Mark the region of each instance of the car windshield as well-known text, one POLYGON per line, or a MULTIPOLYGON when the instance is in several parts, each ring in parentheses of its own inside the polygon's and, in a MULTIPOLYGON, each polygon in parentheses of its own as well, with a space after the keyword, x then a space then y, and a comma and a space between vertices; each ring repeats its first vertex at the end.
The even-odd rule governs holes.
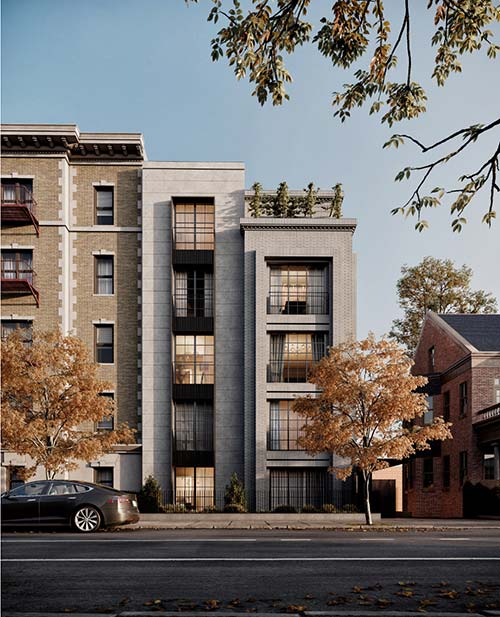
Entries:
POLYGON ((45 493, 47 486, 46 482, 32 482, 20 486, 14 489, 9 492, 9 496, 17 497, 22 496, 32 496, 41 495, 45 493))

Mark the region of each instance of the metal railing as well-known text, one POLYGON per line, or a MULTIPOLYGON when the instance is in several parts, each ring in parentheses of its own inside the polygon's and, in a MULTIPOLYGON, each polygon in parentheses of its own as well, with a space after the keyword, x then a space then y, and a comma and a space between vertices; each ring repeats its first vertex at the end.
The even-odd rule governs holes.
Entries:
POLYGON ((205 293, 203 294, 194 294, 182 293, 176 292, 173 297, 173 313, 174 317, 213 317, 213 295, 205 293))
POLYGON ((270 361, 267 366, 267 383, 302 383, 307 382, 309 373, 317 362, 311 359, 307 359, 305 360, 300 360, 270 361))
MULTIPOLYGON (((308 489, 300 490, 293 489, 283 490, 256 491, 252 498, 247 492, 247 512, 277 512, 285 510, 308 513, 320 512, 329 513, 340 512, 344 509, 352 511, 353 504, 357 504, 357 499, 351 489, 319 488, 315 490, 308 489)), ((225 490, 193 489, 173 489, 169 491, 162 491, 162 504, 167 511, 176 512, 223 512, 225 507, 225 490)))
POLYGON ((1 277, 2 281, 25 281, 31 285, 34 285, 36 274, 32 267, 31 262, 20 259, 10 260, 12 259, 2 259, 1 266, 1 277))
POLYGON ((321 314, 328 314, 329 310, 329 295, 327 291, 307 292, 300 299, 292 296, 288 296, 281 291, 270 291, 267 300, 267 314, 285 314, 292 315, 302 314, 306 315, 321 314))
POLYGON ((33 213, 36 203, 33 198, 31 190, 27 186, 17 183, 13 184, 1 184, 1 204, 7 206, 11 205, 24 206, 33 213))
POLYGON ((173 383, 178 384, 214 384, 214 368, 213 357, 211 363, 203 362, 204 363, 188 362, 172 362, 172 373, 173 383))

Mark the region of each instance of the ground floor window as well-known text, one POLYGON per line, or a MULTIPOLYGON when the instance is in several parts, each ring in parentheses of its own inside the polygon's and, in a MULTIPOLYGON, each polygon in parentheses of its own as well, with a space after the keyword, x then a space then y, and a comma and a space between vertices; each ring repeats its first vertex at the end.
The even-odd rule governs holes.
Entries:
POLYGON ((195 510, 199 511, 214 505, 214 467, 177 467, 175 470, 175 498, 176 504, 181 504, 190 510, 195 510))
POLYGON ((483 476, 485 480, 495 480, 495 458, 493 453, 485 453, 483 456, 483 476))
POLYGON ((12 465, 9 469, 9 490, 13 489, 24 484, 25 483, 22 474, 21 475, 22 468, 17 467, 12 465))
POLYGON ((428 457, 423 459, 423 488, 429 488, 433 486, 434 482, 434 462, 432 457, 428 457))
POLYGON ((320 508, 323 504, 331 502, 331 491, 328 490, 329 484, 329 477, 326 469, 302 469, 271 469, 270 474, 270 505, 272 510, 281 505, 288 505, 299 509, 306 505, 312 505, 320 508))
POLYGON ((100 484, 112 488, 113 488, 113 473, 114 471, 112 467, 97 467, 94 474, 96 484, 100 484))

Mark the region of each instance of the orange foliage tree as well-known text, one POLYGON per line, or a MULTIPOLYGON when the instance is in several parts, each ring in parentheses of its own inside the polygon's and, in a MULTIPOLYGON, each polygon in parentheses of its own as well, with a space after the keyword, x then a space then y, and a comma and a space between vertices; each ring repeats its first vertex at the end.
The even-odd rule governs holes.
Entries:
POLYGON ((312 371, 309 380, 320 389, 316 398, 310 395, 295 399, 294 409, 308 421, 303 428, 304 435, 298 441, 310 454, 329 452, 345 459, 345 465, 331 468, 337 477, 345 480, 357 468, 363 480, 364 506, 367 524, 372 524, 369 494, 372 472, 388 466, 387 459, 402 459, 414 454, 416 450, 430 449, 430 441, 451 438, 450 425, 438 417, 430 424, 417 424, 413 422, 416 418, 422 417, 427 408, 425 395, 416 391, 427 383, 427 378, 410 375, 411 363, 405 351, 394 342, 384 339, 377 341, 371 333, 364 341, 346 343, 330 348, 328 356, 324 357, 312 371))
POLYGON ((31 457, 32 466, 24 468, 23 474, 26 479, 33 475, 38 465, 44 466, 47 480, 53 478, 65 471, 77 469, 77 461, 88 461, 99 457, 118 443, 133 443, 134 431, 124 424, 114 430, 99 432, 94 429, 95 423, 113 414, 113 402, 99 394, 110 389, 111 384, 97 379, 97 366, 91 359, 87 348, 81 340, 72 336, 62 336, 59 331, 34 333, 32 345, 26 345, 19 332, 12 334, 2 345, 1 367, 2 371, 1 401, 2 413, 1 424, 3 449, 31 457))

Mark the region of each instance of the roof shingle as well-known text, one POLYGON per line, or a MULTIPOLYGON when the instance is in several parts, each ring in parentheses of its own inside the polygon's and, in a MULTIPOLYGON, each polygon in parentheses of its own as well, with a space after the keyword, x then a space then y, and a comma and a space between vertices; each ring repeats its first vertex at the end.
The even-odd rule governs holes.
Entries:
POLYGON ((443 320, 477 349, 480 351, 500 351, 500 314, 439 314, 439 317, 443 320))

